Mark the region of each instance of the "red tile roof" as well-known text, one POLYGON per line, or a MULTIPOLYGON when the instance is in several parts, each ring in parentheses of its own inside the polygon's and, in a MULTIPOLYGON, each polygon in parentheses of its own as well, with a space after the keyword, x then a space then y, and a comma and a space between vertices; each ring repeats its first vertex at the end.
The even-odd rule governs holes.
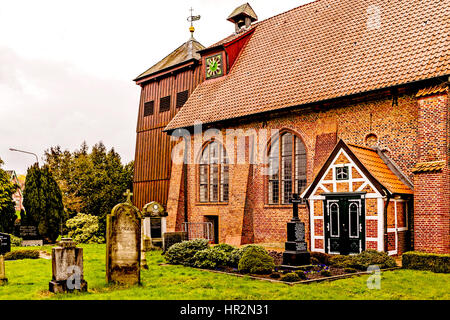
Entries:
POLYGON ((450 74, 450 47, 447 24, 446 0, 318 0, 283 13, 258 23, 252 36, 228 75, 204 82, 198 86, 184 106, 167 126, 166 130, 190 126, 197 120, 208 123, 335 98, 450 74), (377 30, 377 16, 380 23, 377 30))
POLYGON ((391 192, 391 194, 413 194, 413 190, 403 183, 399 178, 387 165, 379 155, 376 150, 356 145, 348 144, 348 146, 357 158, 377 181, 391 192))

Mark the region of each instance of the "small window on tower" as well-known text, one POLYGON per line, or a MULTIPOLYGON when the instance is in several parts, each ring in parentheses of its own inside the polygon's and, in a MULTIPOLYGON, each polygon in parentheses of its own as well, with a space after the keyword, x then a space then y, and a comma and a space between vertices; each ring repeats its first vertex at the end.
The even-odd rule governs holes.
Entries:
POLYGON ((176 106, 177 108, 181 107, 185 104, 188 99, 188 90, 184 91, 177 93, 177 97, 176 106))
POLYGON ((163 112, 171 110, 170 109, 171 97, 169 96, 167 96, 160 99, 160 103, 159 112, 163 112))
POLYGON ((154 111, 154 101, 149 101, 144 103, 144 117, 148 116, 153 115, 154 111))
POLYGON ((343 166, 345 167, 336 167, 336 180, 348 180, 349 178, 349 170, 348 166, 343 166))

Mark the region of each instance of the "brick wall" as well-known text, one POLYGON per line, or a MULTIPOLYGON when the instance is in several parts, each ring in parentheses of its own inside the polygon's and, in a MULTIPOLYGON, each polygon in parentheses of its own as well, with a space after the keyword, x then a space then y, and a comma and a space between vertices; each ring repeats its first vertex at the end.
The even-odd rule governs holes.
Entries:
MULTIPOLYGON (((328 110, 302 110, 288 114, 269 116, 265 122, 241 123, 237 121, 227 128, 236 129, 279 129, 286 128, 294 130, 304 140, 307 156, 307 184, 311 183, 315 172, 323 162, 324 155, 330 152, 329 140, 333 140, 335 135, 349 143, 364 145, 367 134, 375 133, 379 140, 379 147, 389 149, 389 155, 397 164, 404 173, 411 177, 411 170, 417 161, 417 153, 416 146, 418 105, 417 100, 413 95, 403 95, 398 98, 398 105, 393 106, 391 98, 387 96, 371 101, 333 106, 328 110), (328 150, 322 150, 317 141, 328 150), (332 130, 337 130, 333 136, 332 130), (316 139, 321 136, 325 139, 316 139)), ((260 166, 230 166, 230 200, 228 204, 198 204, 197 166, 189 164, 188 175, 188 208, 190 221, 203 221, 203 215, 218 215, 220 228, 219 237, 221 242, 226 241, 227 237, 241 230, 241 243, 256 242, 284 242, 286 238, 286 223, 292 218, 292 205, 270 205, 266 203, 266 179, 260 166)), ((305 205, 299 205, 299 217, 305 224, 309 247, 309 214, 305 205)), ((169 215, 175 213, 169 207, 169 215)))
POLYGON ((414 175, 415 194, 414 199, 414 242, 415 250, 429 252, 450 253, 450 181, 449 158, 449 114, 448 93, 419 98, 418 103, 419 110, 418 121, 417 146, 418 162, 440 161, 444 160, 446 164, 443 170, 436 172, 421 172, 414 175))

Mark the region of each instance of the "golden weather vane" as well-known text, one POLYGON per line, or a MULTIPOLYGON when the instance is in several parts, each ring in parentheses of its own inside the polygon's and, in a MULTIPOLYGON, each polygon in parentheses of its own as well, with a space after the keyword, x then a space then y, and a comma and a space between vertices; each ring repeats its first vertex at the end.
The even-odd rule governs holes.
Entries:
POLYGON ((190 10, 191 14, 190 15, 187 19, 187 21, 191 23, 189 30, 191 33, 191 38, 193 38, 193 36, 195 29, 192 22, 197 21, 202 17, 200 15, 194 16, 193 15, 193 9, 191 6, 190 10))

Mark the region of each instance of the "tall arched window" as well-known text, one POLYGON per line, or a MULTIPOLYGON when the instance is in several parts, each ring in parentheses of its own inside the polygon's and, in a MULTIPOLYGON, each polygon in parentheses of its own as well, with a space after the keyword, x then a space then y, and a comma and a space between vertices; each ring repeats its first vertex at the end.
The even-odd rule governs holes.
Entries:
POLYGON ((226 151, 222 145, 214 141, 212 141, 203 149, 200 161, 199 170, 199 198, 200 202, 227 202, 229 193, 229 166, 226 151))
POLYGON ((292 193, 296 193, 300 194, 306 187, 306 152, 305 147, 300 138, 289 132, 281 134, 280 138, 272 142, 269 154, 268 196, 268 200, 269 204, 288 204, 292 193), (281 147, 279 142, 281 140, 281 147))

